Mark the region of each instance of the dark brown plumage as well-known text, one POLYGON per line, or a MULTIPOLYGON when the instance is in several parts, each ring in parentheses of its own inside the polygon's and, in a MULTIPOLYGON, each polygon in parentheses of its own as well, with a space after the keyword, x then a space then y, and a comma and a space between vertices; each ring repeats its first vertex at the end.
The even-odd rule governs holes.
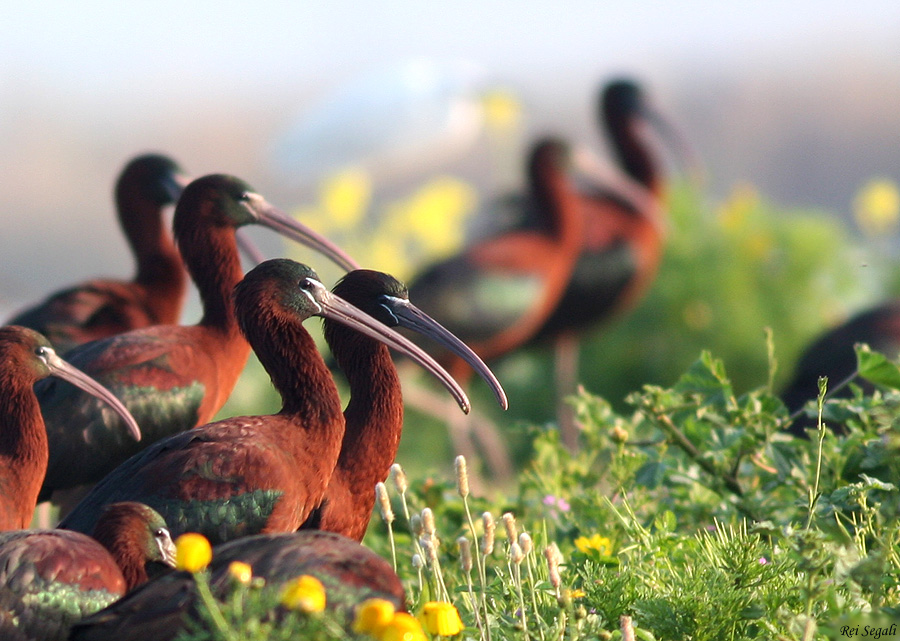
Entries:
POLYGON ((117 393, 138 418, 146 437, 140 446, 118 435, 114 423, 95 402, 67 385, 44 384, 36 387, 49 437, 50 459, 41 496, 48 498, 54 491, 96 482, 139 449, 166 436, 209 422, 225 403, 245 365, 251 347, 240 332, 232 301, 232 291, 243 276, 235 235, 237 228, 251 224, 263 225, 319 251, 345 268, 355 268, 355 262, 329 241, 281 213, 239 178, 212 174, 189 183, 177 204, 174 217, 175 236, 182 256, 199 291, 204 315, 196 325, 156 325, 80 346, 66 355, 78 366, 117 393), (70 429, 68 422, 73 415, 82 417, 77 430, 70 429), (79 466, 68 465, 69 457, 78 457, 79 466))
POLYGON ((157 513, 141 504, 122 503, 109 506, 98 523, 93 538, 80 533, 63 530, 17 530, 0 533, 0 636, 5 639, 28 639, 36 641, 50 641, 66 639, 71 624, 115 601, 166 567, 174 567, 174 545, 162 519, 157 513))
MULTIPOLYGON (((325 337, 338 365, 346 374, 352 396, 344 412, 346 428, 338 460, 326 490, 322 507, 315 515, 314 527, 338 533, 356 540, 362 540, 371 516, 375 498, 374 489, 377 482, 385 480, 397 453, 403 425, 403 403, 400 382, 388 348, 383 344, 359 333, 348 326, 326 319, 324 323, 325 337)), ((503 409, 507 404, 505 392, 488 367, 467 346, 410 302, 406 287, 390 275, 370 270, 356 270, 349 273, 333 288, 333 292, 386 325, 410 329, 438 343, 460 357, 489 384, 503 409)))
POLYGON ((137 264, 136 274, 132 280, 95 279, 54 293, 40 303, 17 313, 6 324, 30 327, 45 335, 61 355, 78 345, 135 329, 160 324, 178 323, 186 291, 187 275, 163 217, 164 208, 176 202, 187 181, 186 175, 172 159, 158 154, 146 154, 134 158, 122 170, 115 187, 115 199, 119 222, 137 264))
MULTIPOLYGON (((349 625, 357 605, 369 597, 390 600, 398 610, 405 610, 405 594, 400 580, 386 561, 356 542, 331 532, 304 531, 296 533, 250 536, 215 547, 210 569, 213 593, 221 597, 226 594, 234 582, 228 574, 228 567, 232 561, 241 561, 252 566, 254 577, 261 577, 272 590, 280 591, 285 583, 303 574, 315 576, 323 583, 327 594, 326 607, 343 614, 349 625)), ((184 627, 185 617, 197 622, 197 599, 194 579, 185 572, 174 572, 152 581, 105 609, 75 625, 70 636, 71 641, 166 641, 174 638, 184 627)))
POLYGON ((330 318, 378 338, 433 371, 467 409, 469 401, 452 379, 417 346, 329 292, 310 268, 286 259, 273 259, 254 267, 235 290, 235 304, 239 323, 283 400, 282 411, 273 415, 230 418, 166 438, 133 457, 102 480, 60 525, 83 532, 90 531, 103 505, 120 500, 142 501, 160 512, 176 535, 187 531, 200 532, 215 544, 254 533, 288 532, 297 530, 321 503, 341 448, 345 422, 336 386, 303 321, 315 314, 330 318))

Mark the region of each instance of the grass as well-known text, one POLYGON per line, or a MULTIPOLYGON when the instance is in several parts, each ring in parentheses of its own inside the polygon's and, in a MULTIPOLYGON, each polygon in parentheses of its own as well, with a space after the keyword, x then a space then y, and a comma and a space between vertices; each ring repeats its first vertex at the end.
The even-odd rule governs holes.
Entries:
MULTIPOLYGON (((795 439, 781 430, 790 417, 775 392, 790 372, 777 368, 775 354, 790 364, 810 337, 864 304, 897 291, 890 258, 865 249, 851 230, 823 212, 783 211, 743 185, 722 204, 710 204, 685 189, 673 190, 666 254, 654 287, 628 319, 585 338, 581 373, 584 389, 572 400, 583 428, 577 453, 563 448, 552 425, 552 391, 544 384, 551 357, 538 349, 515 355, 495 367, 511 398, 504 431, 514 447, 519 473, 514 484, 481 496, 466 492, 453 465, 444 427, 410 413, 398 459, 410 465, 403 477, 393 474, 382 490, 387 504, 377 508, 364 543, 394 564, 406 587, 411 612, 436 599, 454 603, 466 627, 457 637, 482 641, 592 639, 811 639, 862 636, 889 638, 889 625, 900 621, 900 422, 900 369, 879 355, 860 351, 860 373, 882 386, 881 391, 815 406, 825 424, 841 422, 849 431, 838 437, 822 425, 806 439, 795 439), (441 452, 437 460, 422 461, 426 449, 441 452), (761 344, 761 327, 771 327, 761 344)), ((322 622, 328 613, 280 620, 278 638, 368 638, 322 622)), ((224 603, 225 616, 243 640, 263 639, 274 595, 266 603, 242 603, 239 617, 224 603)), ((199 628, 184 636, 183 641, 224 638, 199 628)), ((476 388, 474 405, 489 408, 492 401, 476 388)), ((258 383, 244 401, 259 404, 258 383)))
MULTIPOLYGON (((487 498, 469 494, 459 459, 456 477, 441 480, 398 477, 398 467, 384 487, 382 508, 377 510, 364 543, 397 564, 413 613, 433 599, 454 603, 466 627, 459 638, 501 641, 520 639, 835 639, 843 626, 887 626, 900 619, 900 435, 893 419, 900 395, 892 389, 824 404, 824 415, 842 417, 850 432, 838 437, 822 425, 806 439, 795 439, 781 431, 788 414, 767 383, 736 396, 722 361, 705 352, 672 387, 647 386, 628 397, 629 411, 619 413, 601 397, 582 392, 574 401, 583 428, 581 449, 571 454, 562 447, 554 430, 531 429, 531 455, 513 492, 487 498), (388 506, 393 519, 380 518, 388 506)), ((333 629, 334 638, 369 638, 333 629)), ((863 352, 862 371, 886 371, 869 365, 863 352)), ((310 625, 299 615, 297 626, 310 625)))

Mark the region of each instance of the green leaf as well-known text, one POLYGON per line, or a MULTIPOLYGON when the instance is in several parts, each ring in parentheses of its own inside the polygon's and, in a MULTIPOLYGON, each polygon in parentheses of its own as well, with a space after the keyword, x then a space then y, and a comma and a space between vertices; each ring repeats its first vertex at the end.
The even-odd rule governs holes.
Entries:
POLYGON ((872 351, 867 344, 856 345, 857 367, 859 375, 874 384, 900 390, 900 367, 895 363, 882 354, 872 351))

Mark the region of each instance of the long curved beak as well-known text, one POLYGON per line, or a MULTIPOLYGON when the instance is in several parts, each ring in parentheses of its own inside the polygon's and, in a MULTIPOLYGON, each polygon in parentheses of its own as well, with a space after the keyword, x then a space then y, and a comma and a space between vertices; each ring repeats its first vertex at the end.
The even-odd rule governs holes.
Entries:
POLYGON ((242 229, 237 229, 235 235, 237 244, 239 249, 250 262, 256 265, 262 262, 266 259, 262 252, 258 248, 254 242, 245 234, 244 234, 242 229))
POLYGON ((311 295, 320 308, 319 315, 346 325, 370 337, 407 356, 436 377, 453 396, 464 413, 470 413, 470 402, 464 391, 451 375, 428 354, 405 337, 326 289, 321 283, 317 283, 315 290, 311 295))
POLYGON ((323 236, 288 216, 280 210, 270 204, 259 194, 253 194, 252 204, 248 205, 256 218, 257 223, 273 230, 282 235, 321 253, 345 270, 350 271, 360 268, 358 264, 338 246, 323 236))
POLYGON ((52 375, 56 376, 109 404, 122 418, 135 441, 140 441, 142 437, 140 429, 135 419, 124 405, 111 391, 83 372, 62 359, 54 352, 47 351, 46 362, 52 375))
POLYGON ((671 149, 680 168, 689 178, 696 188, 701 188, 706 182, 706 170, 698 153, 682 130, 669 119, 665 117, 658 111, 647 105, 641 112, 646 117, 648 122, 658 133, 663 142, 671 149))
POLYGON ((467 362, 478 375, 490 386, 499 404, 504 410, 508 409, 508 400, 504 389, 486 363, 456 336, 419 308, 406 299, 392 296, 383 296, 401 326, 421 334, 432 339, 467 362))

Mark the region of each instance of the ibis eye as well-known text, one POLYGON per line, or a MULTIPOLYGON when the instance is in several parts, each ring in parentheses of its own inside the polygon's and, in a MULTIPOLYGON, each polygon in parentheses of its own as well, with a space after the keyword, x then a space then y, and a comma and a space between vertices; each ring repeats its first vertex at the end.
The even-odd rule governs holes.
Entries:
POLYGON ((44 346, 39 346, 35 348, 34 352, 37 357, 44 359, 49 355, 49 349, 44 346))
POLYGON ((160 538, 164 538, 169 536, 169 531, 165 528, 158 528, 155 532, 154 536, 160 538))

